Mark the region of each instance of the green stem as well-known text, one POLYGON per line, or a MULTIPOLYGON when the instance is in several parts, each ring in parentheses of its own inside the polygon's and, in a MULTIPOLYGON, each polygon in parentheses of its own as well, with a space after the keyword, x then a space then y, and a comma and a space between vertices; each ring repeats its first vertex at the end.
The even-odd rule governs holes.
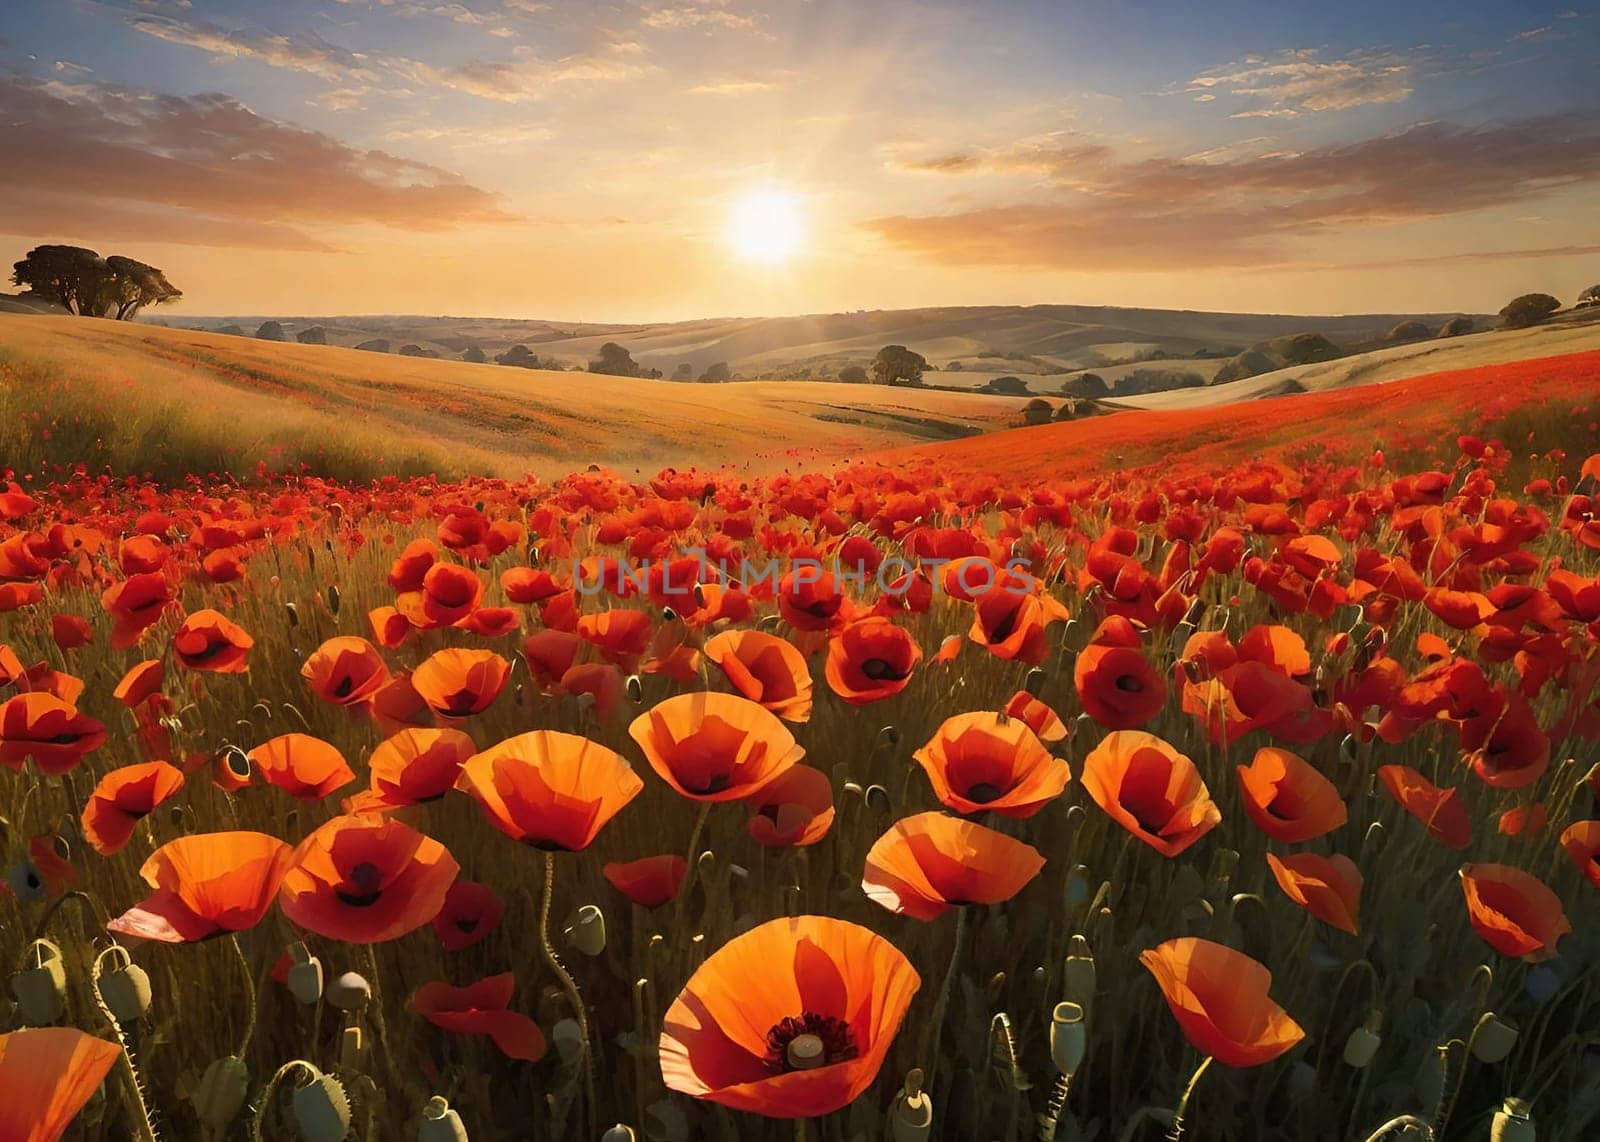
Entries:
POLYGON ((1182 1094, 1175 1110, 1168 1138, 1170 1142, 1181 1142, 1184 1132, 1183 1117, 1192 1096, 1201 1078, 1214 1059, 1208 1055, 1201 1062, 1191 1076, 1182 1094))
POLYGON ((698 862, 698 849, 711 806, 711 802, 702 802, 692 828, 686 854, 686 866, 685 875, 674 904, 674 926, 681 929, 684 914, 689 894, 696 874, 698 862))
POLYGON ((1378 1142, 1391 1132, 1403 1127, 1415 1128, 1421 1130, 1430 1141, 1435 1138, 1433 1128, 1424 1120, 1414 1115, 1407 1114, 1396 1117, 1381 1125, 1366 1138, 1365 1142, 1378 1142))
POLYGON ((942 1030, 942 1026, 965 943, 969 924, 969 907, 959 907, 951 957, 929 1023, 924 1032, 921 1057, 926 1060, 927 1078, 926 1088, 931 1091, 936 1080, 942 1030))
POLYGON ((252 969, 239 941, 237 934, 232 934, 229 940, 243 972, 247 1004, 246 1021, 235 1056, 242 1060, 246 1057, 246 1053, 255 1028, 257 1013, 255 992, 256 988, 256 980, 252 969))
POLYGON ((549 937, 549 920, 554 888, 555 858, 553 852, 546 851, 544 884, 539 921, 539 934, 541 951, 545 961, 557 978, 573 1010, 579 1030, 583 1057, 582 1062, 586 1106, 589 1114, 598 1116, 593 1059, 588 1021, 584 1003, 576 983, 559 959, 549 937))

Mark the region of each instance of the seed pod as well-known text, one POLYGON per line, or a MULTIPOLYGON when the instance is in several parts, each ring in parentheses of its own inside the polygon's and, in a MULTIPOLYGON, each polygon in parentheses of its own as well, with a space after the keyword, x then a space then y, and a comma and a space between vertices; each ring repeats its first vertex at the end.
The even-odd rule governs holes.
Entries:
POLYGON ((1023 688, 1028 694, 1036 698, 1040 695, 1047 677, 1046 672, 1038 667, 1031 668, 1025 677, 1023 688))
POLYGON ((1378 1033, 1381 1026, 1382 1015, 1379 1011, 1371 1011, 1363 1025, 1353 1030, 1347 1040, 1342 1057, 1345 1064, 1357 1069, 1362 1069, 1370 1064, 1383 1041, 1378 1033))
POLYGON ((352 1011, 362 1009, 370 999, 371 989, 369 982, 357 972, 345 972, 326 985, 326 998, 335 1008, 345 1011, 352 1011))
POLYGON ((218 1137, 223 1135, 243 1104, 248 1093, 249 1077, 247 1069, 241 1059, 232 1055, 212 1061, 205 1070, 190 1099, 197 1117, 218 1137))
POLYGON ((630 700, 637 704, 643 702, 643 685, 641 677, 635 673, 626 678, 626 689, 630 700))
POLYGON ((328 607, 331 613, 336 616, 339 613, 341 601, 341 594, 336 584, 330 584, 327 589, 326 594, 328 607))
POLYGON ((603 912, 595 905, 584 905, 579 910, 573 924, 564 930, 569 943, 583 954, 592 957, 597 956, 605 950, 607 939, 605 918, 603 912))
POLYGON ((291 602, 285 604, 285 608, 290 627, 298 627, 299 623, 299 616, 297 607, 295 603, 291 602))
POLYGON ((924 1075, 921 1069, 915 1068, 908 1072, 904 1085, 897 1095, 891 1108, 891 1134, 894 1142, 923 1142, 930 1137, 933 1118, 933 1106, 931 1098, 923 1089, 924 1075))
POLYGON ((152 989, 148 974, 138 965, 133 963, 126 950, 114 944, 115 953, 121 957, 121 966, 101 973, 94 982, 102 1001, 120 1023, 139 1021, 148 1012, 152 1001, 152 989))
POLYGON ((618 1123, 611 1127, 602 1135, 601 1142, 637 1142, 637 1135, 631 1128, 622 1123, 618 1123))
POLYGON ((1082 934, 1072 936, 1070 948, 1063 967, 1063 992, 1067 1000, 1083 1009, 1086 1018, 1091 1009, 1096 989, 1096 969, 1094 957, 1087 941, 1082 934))
POLYGON ((562 1061, 572 1065, 582 1059, 583 1051, 582 1032, 576 1020, 571 1018, 563 1018, 552 1027, 551 1038, 562 1061))
POLYGON ((1493 1117, 1491 1129, 1491 1142, 1535 1142, 1536 1136, 1535 1126, 1529 1112, 1531 1107, 1525 1100, 1508 1096, 1493 1117))
POLYGON ((323 996, 324 982, 323 965, 319 959, 311 954, 304 943, 298 941, 289 948, 292 962, 287 974, 287 987, 299 1003, 309 1006, 316 1003, 323 996))
POLYGON ((877 812, 884 814, 892 813, 892 804, 889 792, 885 787, 879 784, 874 784, 867 788, 864 797, 867 806, 877 812))
POLYGON ((350 1108, 348 1098, 342 1085, 335 1077, 318 1073, 313 1081, 295 1090, 291 1102, 293 1115, 302 1137, 308 1142, 341 1142, 346 1138, 350 1124, 350 1108))
POLYGON ((1444 1051, 1436 1048, 1428 1053, 1418 1070, 1413 1080, 1414 1089, 1423 1106, 1438 1106, 1444 1091, 1446 1079, 1446 1064, 1444 1051))
POLYGON ((5 883, 20 903, 30 904, 42 901, 47 896, 47 886, 39 869, 30 859, 22 859, 8 868, 5 875, 5 883))
POLYGON ((1050 1035, 1050 1051, 1052 1060, 1061 1074, 1070 1078, 1082 1063, 1086 1048, 1086 1010, 1077 1002, 1065 1001, 1056 1005, 1052 1013, 1050 1035))
POLYGON ((24 957, 24 962, 32 964, 11 976, 11 990, 17 1001, 17 1009, 25 1025, 43 1026, 55 1023, 65 1014, 65 971, 59 947, 47 940, 40 939, 33 941, 24 957))
POLYGON ((1471 1040, 1474 1056, 1481 1062, 1494 1065, 1504 1060, 1516 1044, 1519 1032, 1515 1024, 1492 1012, 1485 1012, 1479 1020, 1471 1040))
POLYGON ((419 1142, 468 1142, 468 1134, 459 1115, 442 1096, 432 1096, 424 1106, 419 1124, 417 1138, 419 1142))

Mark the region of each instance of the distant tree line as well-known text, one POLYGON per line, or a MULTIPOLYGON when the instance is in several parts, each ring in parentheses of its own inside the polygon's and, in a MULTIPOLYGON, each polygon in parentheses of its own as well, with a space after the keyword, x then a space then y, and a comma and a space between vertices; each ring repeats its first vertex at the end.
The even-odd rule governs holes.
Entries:
POLYGON ((183 295, 157 267, 117 254, 103 258, 91 249, 61 245, 40 245, 13 266, 11 282, 79 316, 108 317, 120 320, 132 319, 143 307, 175 301, 183 295))

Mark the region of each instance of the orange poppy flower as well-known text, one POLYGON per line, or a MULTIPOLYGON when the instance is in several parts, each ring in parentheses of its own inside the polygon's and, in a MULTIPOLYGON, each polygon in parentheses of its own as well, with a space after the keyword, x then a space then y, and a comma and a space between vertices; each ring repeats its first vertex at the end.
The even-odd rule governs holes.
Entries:
POLYGON ((1166 681, 1144 655, 1138 630, 1130 620, 1120 615, 1112 615, 1103 622, 1077 657, 1074 669, 1074 682, 1083 707, 1097 723, 1111 730, 1137 729, 1155 717, 1165 706, 1168 694, 1166 681))
POLYGON ((574 697, 586 696, 593 701, 595 714, 601 722, 609 721, 621 700, 625 680, 620 670, 610 663, 589 663, 573 666, 562 675, 558 685, 561 692, 574 697))
POLYGON ((1544 802, 1537 802, 1530 806, 1520 806, 1507 810, 1500 814, 1497 824, 1497 830, 1500 834, 1511 837, 1522 836, 1531 836, 1542 831, 1547 822, 1547 811, 1544 802))
POLYGON ((1249 956, 1212 941, 1196 938, 1173 939, 1141 953, 1140 962, 1152 973, 1186 1038, 1202 1053, 1229 1067, 1249 1067, 1271 1062, 1303 1040, 1304 1030, 1268 997, 1272 976, 1267 968, 1249 956))
POLYGON ((1322 921, 1353 935, 1357 934, 1360 898, 1364 879, 1354 862, 1342 855, 1325 857, 1312 853, 1299 853, 1280 858, 1269 852, 1265 857, 1279 886, 1292 901, 1322 921))
POLYGON ((513 567, 503 572, 500 577, 501 588, 511 602, 519 604, 536 604, 560 592, 563 588, 547 570, 528 567, 513 567))
POLYGON ((696 970, 665 1016, 659 1049, 663 1076, 669 1089, 740 1110, 777 1118, 820 1117, 851 1103, 874 1082, 921 980, 907 958, 884 938, 858 925, 818 915, 768 921, 729 941, 696 970))
POLYGON ((120 1056, 121 1047, 70 1027, 26 1028, 0 1036, 0 1090, 5 1091, 5 1120, 0 1123, 0 1138, 8 1142, 53 1142, 63 1136, 80 1110, 94 1094, 120 1056))
POLYGON ((78 765, 86 754, 99 747, 105 741, 106 731, 101 723, 79 712, 76 707, 48 693, 28 692, 13 697, 0 704, 0 763, 19 772, 30 755, 42 774, 53 777, 64 774, 78 765))
POLYGON ((778 602, 780 615, 790 626, 801 631, 825 631, 851 618, 853 608, 835 576, 813 565, 806 565, 784 576, 778 587, 778 602))
POLYGON ((1131 833, 1169 858, 1180 854, 1220 822, 1221 816, 1193 762, 1159 737, 1140 731, 1113 731, 1086 757, 1082 778, 1083 787, 1103 810, 1131 833))
POLYGON ((584 737, 550 730, 537 730, 512 737, 468 759, 462 766, 458 785, 479 803, 492 825, 514 840, 548 851, 579 851, 589 846, 602 827, 643 790, 643 784, 624 757, 584 737))
POLYGON ((1036 877, 1046 862, 1033 847, 981 825, 933 811, 919 814, 895 822, 873 845, 866 857, 862 886, 868 897, 892 912, 929 922, 956 906, 999 903, 1011 899, 1036 877))
POLYGON ((905 688, 913 671, 922 658, 922 651, 910 634, 886 617, 868 617, 843 626, 830 637, 825 676, 832 691, 851 705, 861 705, 892 696, 905 688))
POLYGON ((1402 765, 1388 765, 1378 768, 1377 775, 1392 798, 1409 814, 1424 824, 1430 836, 1456 850, 1465 849, 1471 842, 1471 826, 1465 806, 1455 788, 1442 788, 1435 786, 1416 770, 1402 765))
POLYGON ((547 683, 557 682, 574 664, 584 642, 575 632, 547 629, 532 632, 523 642, 524 657, 534 676, 547 683))
POLYGON ((1547 770, 1550 759, 1550 739, 1539 726, 1532 711, 1523 699, 1514 696, 1498 703, 1496 707, 1464 721, 1461 726, 1461 748, 1470 760, 1474 773, 1487 784, 1498 789, 1520 789, 1535 783, 1547 770))
POLYGON ((1466 864, 1459 870, 1470 923, 1480 937, 1503 955, 1519 957, 1530 963, 1543 961, 1555 957, 1558 939, 1573 931, 1557 894, 1536 877, 1513 867, 1499 864, 1466 864))
POLYGON ((643 858, 629 862, 609 862, 602 867, 602 874, 613 887, 637 905, 648 908, 654 908, 671 901, 677 896, 687 872, 687 861, 674 853, 643 858))
POLYGON ((642 610, 613 609, 580 617, 577 624, 577 633, 584 640, 595 646, 608 661, 631 668, 649 644, 654 624, 650 616, 642 610))
POLYGON ((453 627, 490 639, 504 637, 521 629, 521 617, 514 609, 503 607, 480 607, 464 618, 456 621, 453 627))
POLYGON ((117 852, 127 843, 139 822, 162 803, 177 793, 184 783, 184 773, 168 762, 158 760, 123 767, 106 774, 95 787, 82 814, 83 834, 97 853, 108 855, 117 852))
POLYGON ((401 593, 421 590, 425 576, 437 560, 437 549, 430 540, 419 538, 408 543, 400 555, 391 565, 387 580, 394 590, 401 593))
POLYGON ((1061 793, 1072 777, 1067 763, 1051 754, 1025 722, 985 710, 952 716, 943 722, 932 739, 913 755, 922 766, 939 801, 954 811, 968 816, 989 810, 1011 818, 1030 818, 1061 793))
POLYGON ((417 667, 411 677, 411 684, 433 712, 441 717, 460 718, 481 712, 490 705, 502 690, 509 674, 510 663, 498 654, 485 650, 447 649, 435 653, 417 667))
POLYGON ((296 849, 278 894, 283 914, 293 923, 327 938, 368 945, 397 938, 431 921, 441 911, 447 891, 459 873, 459 865, 444 846, 392 818, 360 814, 335 817, 316 829, 296 849))
POLYGON ((817 843, 827 834, 835 818, 832 783, 826 774, 810 765, 795 765, 744 802, 749 835, 759 844, 771 847, 803 847, 817 843))
POLYGON ((1025 690, 1018 690, 1006 704, 1004 711, 1006 716, 1023 721, 1045 744, 1053 744, 1066 740, 1069 734, 1069 729, 1051 707, 1025 690))
POLYGON ((545 1038, 533 1019, 508 1009, 515 987, 514 975, 508 972, 486 978, 461 988, 453 987, 439 980, 419 987, 412 1000, 412 1008, 427 1021, 442 1029, 463 1034, 488 1035, 505 1056, 536 1063, 546 1052, 545 1038))
POLYGON ((365 639, 353 636, 338 636, 327 640, 308 657, 302 668, 301 673, 318 697, 327 702, 342 706, 354 706, 371 698, 389 679, 388 668, 378 649, 365 639))
POLYGON ((143 632, 159 620, 164 609, 174 601, 165 576, 159 571, 134 574, 107 589, 102 595, 102 605, 113 620, 112 647, 119 649, 129 648, 138 642, 143 632))
POLYGON ((189 614, 174 633, 172 643, 174 654, 183 665, 196 670, 219 673, 242 673, 248 669, 247 656, 255 641, 246 631, 215 610, 205 609, 189 614))
POLYGON ((715 636, 703 646, 706 658, 717 665, 740 694, 758 703, 786 721, 801 723, 809 720, 813 702, 813 681, 805 657, 791 642, 778 636, 756 630, 729 630, 715 636))
POLYGON ((753 795, 799 761, 805 752, 781 721, 762 706, 738 695, 700 692, 670 697, 633 721, 628 731, 656 773, 676 791, 694 800, 712 802, 740 800, 753 795))
POLYGON ((457 730, 445 728, 409 727, 391 736, 374 749, 368 760, 370 789, 345 801, 344 812, 375 812, 437 800, 454 788, 459 778, 462 764, 476 752, 476 745, 468 735, 457 730))
POLYGON ((431 922, 442 947, 448 951, 458 951, 482 941, 496 929, 504 913, 504 902, 488 885, 458 878, 449 888, 440 911, 431 922))
POLYGON ((1560 841, 1575 868, 1596 888, 1600 888, 1600 820, 1585 820, 1572 823, 1561 835, 1560 841))
POLYGON ((454 563, 434 563, 427 570, 418 589, 403 592, 397 596, 395 607, 418 629, 428 629, 451 625, 465 619, 477 608, 484 591, 484 584, 470 568, 454 563))
POLYGON ((1333 783, 1313 766, 1292 752, 1274 747, 1263 747, 1257 751, 1251 765, 1236 767, 1245 810, 1250 818, 1268 836, 1283 843, 1299 843, 1319 837, 1343 826, 1348 818, 1347 807, 1333 783))
POLYGON ((974 599, 974 618, 968 637, 998 658, 1036 664, 1042 662, 1048 651, 1046 633, 1049 623, 1068 618, 1067 610, 1052 596, 1042 595, 1027 587, 1027 581, 1011 573, 1003 573, 997 581, 974 599))
POLYGON ((148 659, 129 669, 114 689, 113 696, 117 701, 130 708, 137 707, 160 689, 164 676, 164 665, 161 659, 148 659))
POLYGON ((275 837, 248 831, 228 831, 184 836, 162 845, 144 862, 139 874, 156 892, 106 925, 108 930, 126 936, 172 943, 197 941, 254 927, 271 907, 294 853, 290 846, 275 837))
POLYGON ((379 606, 368 611, 368 622, 378 643, 387 649, 395 649, 401 646, 414 629, 410 621, 393 606, 379 606))
POLYGON ((247 756, 254 769, 269 783, 302 800, 320 800, 356 778, 340 751, 330 743, 303 733, 293 732, 273 738, 251 750, 247 756))
POLYGON ((88 644, 93 639, 92 629, 84 618, 74 615, 56 614, 51 617, 52 639, 60 650, 67 651, 79 648, 88 644))

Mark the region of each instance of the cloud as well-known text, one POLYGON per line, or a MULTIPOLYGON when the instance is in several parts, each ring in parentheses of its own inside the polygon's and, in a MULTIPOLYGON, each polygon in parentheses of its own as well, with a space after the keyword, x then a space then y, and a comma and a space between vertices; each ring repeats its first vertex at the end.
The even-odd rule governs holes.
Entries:
MULTIPOLYGON (((1403 101, 1413 93, 1419 53, 1400 54, 1386 51, 1365 51, 1325 60, 1318 49, 1286 50, 1269 57, 1250 56, 1241 61, 1207 71, 1193 78, 1182 90, 1193 96, 1228 94, 1270 109, 1292 110, 1297 113, 1343 110, 1371 104, 1388 104, 1403 101)), ((1266 117, 1267 111, 1246 111, 1234 117, 1266 117)))
POLYGON ((1553 31, 1553 25, 1544 25, 1515 33, 1510 37, 1508 42, 1525 42, 1545 37, 1553 31))
POLYGON ((551 60, 516 58, 508 60, 478 60, 453 68, 438 68, 421 62, 410 64, 412 72, 421 80, 484 99, 508 103, 522 103, 544 98, 560 87, 615 83, 648 74, 654 68, 640 62, 642 47, 627 41, 612 41, 595 50, 577 52, 551 60))
POLYGON ((328 249, 328 244, 307 228, 372 224, 415 231, 512 221, 497 197, 442 169, 377 150, 358 150, 330 136, 262 117, 229 96, 214 94, 183 97, 99 84, 70 85, 11 77, 0 79, 0 167, 9 175, 0 186, 0 226, 9 232, 96 234, 205 245, 252 245, 294 249, 328 249))
POLYGON ((741 30, 757 27, 755 17, 729 10, 725 3, 712 0, 708 3, 671 5, 653 8, 647 11, 641 21, 645 26, 656 29, 686 29, 706 27, 741 30))
POLYGON ((64 59, 57 59, 53 65, 53 70, 58 73, 65 73, 79 75, 92 74, 93 69, 87 66, 78 64, 64 59))
POLYGON ((365 56, 326 43, 315 37, 294 37, 253 29, 230 32, 211 25, 158 14, 131 14, 126 18, 129 25, 141 33, 173 43, 194 48, 220 58, 248 59, 274 67, 307 73, 330 82, 375 81, 377 77, 365 56))
POLYGON ((778 89, 780 84, 771 80, 761 80, 747 79, 741 80, 732 79, 728 80, 702 82, 686 89, 687 94, 728 95, 742 95, 778 89))
POLYGON ((966 209, 938 216, 882 216, 866 224, 882 241, 939 262, 957 265, 1008 265, 1060 270, 1146 270, 1283 265, 1293 261, 1298 243, 1354 228, 1413 222, 1526 202, 1557 188, 1600 181, 1600 126, 1585 116, 1564 114, 1468 129, 1436 121, 1356 142, 1297 152, 1214 157, 1123 159, 1102 144, 1066 139, 1051 147, 953 153, 899 166, 948 176, 1049 169, 1053 193, 1049 200, 966 209))

